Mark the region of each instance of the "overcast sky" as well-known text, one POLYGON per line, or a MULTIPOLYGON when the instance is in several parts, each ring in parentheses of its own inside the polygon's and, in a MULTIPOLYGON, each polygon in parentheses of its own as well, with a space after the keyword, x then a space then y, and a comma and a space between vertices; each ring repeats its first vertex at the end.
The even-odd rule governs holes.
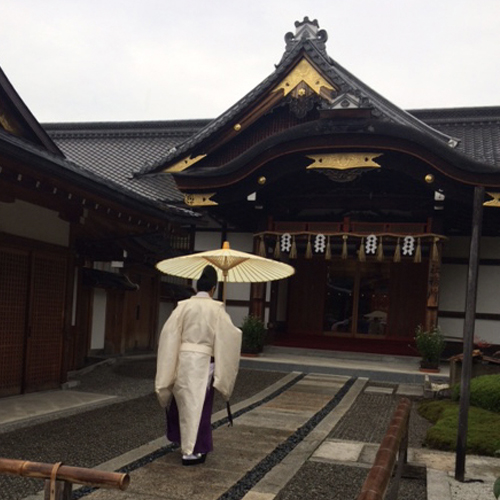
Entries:
POLYGON ((367 84, 403 109, 500 105, 500 0, 492 0, 264 0, 0 0, 0 65, 31 111, 42 122, 152 120, 215 118, 269 75, 281 58, 285 47, 284 34, 295 30, 294 22, 308 16, 328 32, 327 50, 330 56, 367 84))

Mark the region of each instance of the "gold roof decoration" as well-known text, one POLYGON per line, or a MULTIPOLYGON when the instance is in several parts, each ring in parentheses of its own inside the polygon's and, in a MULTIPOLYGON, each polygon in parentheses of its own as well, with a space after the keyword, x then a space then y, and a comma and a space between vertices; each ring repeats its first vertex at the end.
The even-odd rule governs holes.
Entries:
POLYGON ((307 169, 324 169, 345 170, 357 168, 378 168, 382 167, 373 159, 380 157, 383 153, 335 153, 331 154, 323 154, 307 155, 307 157, 315 162, 308 166, 307 169))
POLYGON ((492 199, 487 201, 483 203, 483 206, 500 207, 500 193, 498 192, 489 192, 485 193, 492 197, 492 199))
POLYGON ((320 74, 307 59, 303 58, 297 64, 278 85, 274 88, 272 92, 276 92, 279 90, 284 90, 284 96, 286 96, 302 82, 306 83, 318 96, 322 87, 332 91, 338 90, 320 74))
POLYGON ((195 157, 194 158, 190 156, 183 159, 173 165, 164 171, 168 173, 172 173, 181 172, 206 157, 206 153, 195 157))
POLYGON ((217 193, 213 193, 192 193, 184 195, 184 200, 185 204, 193 207, 198 206, 211 206, 218 205, 218 203, 210 199, 217 193))

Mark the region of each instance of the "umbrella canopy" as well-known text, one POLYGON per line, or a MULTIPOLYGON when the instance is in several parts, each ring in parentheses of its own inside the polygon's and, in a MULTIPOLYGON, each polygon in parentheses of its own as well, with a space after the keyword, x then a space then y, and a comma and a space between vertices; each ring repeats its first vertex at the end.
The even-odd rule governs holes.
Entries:
POLYGON ((285 278, 294 274, 295 269, 290 265, 255 255, 231 249, 228 242, 224 242, 223 248, 168 259, 161 261, 156 264, 157 269, 166 274, 192 279, 198 279, 206 265, 212 264, 217 271, 219 281, 228 282, 252 283, 257 282, 267 282, 285 278))

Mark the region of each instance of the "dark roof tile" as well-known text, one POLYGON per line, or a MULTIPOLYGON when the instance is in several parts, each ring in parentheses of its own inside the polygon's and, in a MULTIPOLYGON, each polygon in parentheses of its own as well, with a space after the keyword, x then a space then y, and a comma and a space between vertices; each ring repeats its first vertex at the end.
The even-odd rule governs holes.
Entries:
POLYGON ((63 124, 45 124, 46 130, 67 157, 85 169, 105 179, 111 180, 123 188, 155 201, 174 203, 182 201, 183 197, 176 187, 175 183, 170 175, 158 175, 143 177, 133 176, 146 164, 165 156, 172 147, 189 137, 204 124, 207 120, 188 120, 168 122, 119 122, 63 124))

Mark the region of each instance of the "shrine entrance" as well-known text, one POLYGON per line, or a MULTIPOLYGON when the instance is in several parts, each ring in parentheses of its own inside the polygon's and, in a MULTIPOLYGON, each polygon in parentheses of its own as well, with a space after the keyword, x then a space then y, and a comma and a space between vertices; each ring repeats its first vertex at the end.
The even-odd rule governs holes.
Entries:
POLYGON ((281 233, 281 223, 274 223, 271 231, 256 236, 267 244, 257 246, 270 249, 274 246, 274 256, 286 261, 295 267, 296 273, 288 281, 286 286, 276 285, 271 293, 279 296, 270 301, 269 317, 271 325, 279 325, 275 338, 277 344, 303 347, 401 354, 414 354, 414 336, 416 326, 432 324, 437 309, 433 297, 437 292, 435 285, 439 281, 440 243, 442 237, 431 232, 431 223, 400 226, 388 223, 383 225, 384 233, 367 223, 362 224, 365 233, 353 232, 359 224, 347 220, 332 233, 332 227, 321 227, 324 232, 312 231, 315 223, 305 224, 288 222, 286 226, 287 233, 281 233))
POLYGON ((296 274, 290 281, 288 308, 287 333, 292 336, 309 335, 319 335, 346 338, 371 338, 380 340, 394 337, 413 339, 415 327, 425 322, 427 290, 428 262, 415 263, 411 262, 361 262, 353 260, 345 261, 338 259, 327 262, 319 258, 309 260, 301 257, 294 262, 296 274))

